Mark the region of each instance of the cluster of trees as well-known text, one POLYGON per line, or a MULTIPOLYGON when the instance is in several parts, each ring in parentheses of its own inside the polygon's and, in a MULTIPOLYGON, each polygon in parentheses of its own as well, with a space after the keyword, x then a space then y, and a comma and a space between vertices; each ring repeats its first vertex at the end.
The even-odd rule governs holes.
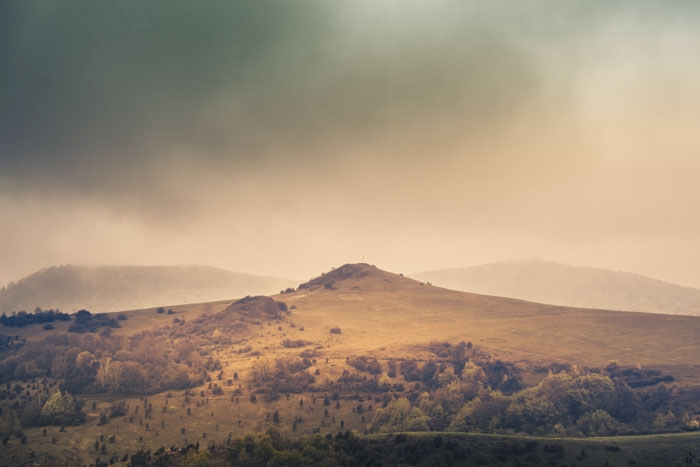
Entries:
POLYGON ((93 333, 104 327, 113 328, 120 328, 121 326, 116 318, 112 318, 108 315, 103 313, 94 315, 87 310, 82 310, 77 311, 74 321, 69 328, 69 332, 82 333, 91 332, 93 333))
MULTIPOLYGON (((291 440, 272 427, 267 432, 228 439, 222 444, 211 443, 206 447, 196 444, 180 449, 173 447, 168 450, 162 448, 153 453, 141 451, 130 457, 130 463, 135 467, 178 465, 185 467, 212 465, 227 465, 257 467, 270 466, 309 466, 313 465, 334 466, 401 465, 461 465, 466 467, 490 465, 579 465, 588 453, 571 441, 545 443, 535 440, 524 440, 516 438, 467 437, 451 434, 439 434, 411 435, 400 433, 377 437, 360 437, 348 431, 339 433, 334 436, 318 434, 291 440)), ((587 446, 591 451, 591 457, 600 461, 594 465, 608 465, 608 456, 614 464, 623 461, 628 455, 619 453, 620 448, 601 442, 587 446)), ((682 461, 684 453, 673 457, 672 462, 682 461)), ((630 466, 638 462, 627 459, 630 466)), ((583 461, 585 466, 594 464, 583 461)))
MULTIPOLYGON (((36 381, 24 385, 17 383, 13 386, 9 384, 0 393, 0 400, 8 401, 0 411, 1 414, 6 409, 9 413, 9 429, 14 430, 17 420, 22 427, 54 425, 59 426, 77 425, 85 421, 87 415, 82 411, 83 401, 77 400, 67 391, 61 390, 55 382, 47 379, 36 381)), ((2 428, 8 428, 7 424, 2 428)))
MULTIPOLYGON (((85 393, 107 393, 150 394, 172 389, 186 389, 202 383, 206 378, 207 372, 220 369, 220 364, 208 355, 214 346, 235 344, 232 336, 239 335, 251 319, 283 320, 287 309, 286 304, 264 297, 247 297, 234 303, 224 311, 213 315, 204 315, 188 323, 182 320, 176 325, 128 336, 115 336, 111 328, 120 327, 119 319, 103 314, 93 314, 86 310, 81 310, 75 314, 69 333, 51 333, 42 340, 21 345, 4 345, 0 354, 0 383, 48 377, 61 381, 61 387, 74 394, 85 393)), ((277 385, 280 391, 301 391, 314 381, 312 375, 302 375, 293 364, 282 373, 293 375, 293 378, 281 378, 292 382, 277 385)), ((300 360, 307 369, 309 360, 300 360)))
POLYGON ((173 389, 184 389, 202 383, 206 377, 207 372, 216 368, 216 362, 201 353, 195 340, 186 338, 172 340, 165 334, 142 333, 129 337, 117 336, 105 331, 99 334, 52 334, 38 342, 25 345, 17 354, 3 353, 0 362, 0 382, 49 377, 62 381, 62 388, 74 394, 99 392, 108 393, 147 394, 173 389))
POLYGON ((635 388, 652 386, 662 382, 667 383, 672 382, 676 379, 672 375, 663 373, 659 370, 635 367, 621 369, 616 362, 610 362, 606 367, 606 371, 610 376, 618 378, 625 381, 630 387, 635 388))
POLYGON ((258 387, 257 392, 267 394, 268 400, 275 400, 280 394, 291 393, 299 393, 309 389, 311 385, 315 382, 315 377, 304 370, 306 370, 313 365, 314 361, 307 358, 280 358, 273 361, 268 359, 260 359, 253 363, 251 370, 253 381, 257 383, 258 387))
POLYGON ((41 308, 37 307, 33 313, 28 313, 25 311, 13 312, 9 317, 4 312, 0 317, 0 324, 6 327, 14 327, 19 328, 33 324, 46 324, 58 321, 70 321, 70 315, 53 309, 43 310, 41 308))
POLYGON ((82 409, 82 403, 75 400, 73 396, 66 391, 59 390, 52 394, 41 407, 37 418, 30 418, 26 416, 27 412, 31 413, 35 412, 32 406, 26 407, 23 412, 23 424, 28 426, 35 425, 41 426, 50 425, 60 426, 73 425, 77 425, 85 422, 86 416, 82 409))
POLYGON ((484 384, 476 396, 461 407, 458 413, 453 417, 448 429, 455 431, 504 432, 523 432, 532 434, 607 435, 615 434, 622 429, 622 422, 630 422, 634 420, 631 389, 622 383, 617 385, 610 377, 598 373, 586 374, 571 374, 562 372, 558 374, 549 374, 536 386, 519 391, 510 396, 490 389, 484 384))
POLYGON ((610 376, 604 372, 571 372, 549 373, 538 385, 508 393, 492 386, 488 372, 493 367, 468 361, 458 376, 449 366, 441 372, 439 366, 431 382, 433 388, 418 395, 413 390, 377 412, 367 429, 375 432, 420 431, 424 429, 492 433, 522 433, 539 435, 599 436, 667 431, 692 428, 693 413, 700 411, 700 389, 670 387, 663 383, 642 392, 632 390, 623 380, 610 376))

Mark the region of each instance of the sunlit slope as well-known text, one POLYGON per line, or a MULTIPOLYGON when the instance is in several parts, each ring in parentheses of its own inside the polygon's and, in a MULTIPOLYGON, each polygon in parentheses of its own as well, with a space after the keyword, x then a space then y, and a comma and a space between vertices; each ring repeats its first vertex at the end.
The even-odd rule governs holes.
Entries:
POLYGON ((296 307, 293 311, 294 321, 305 329, 305 337, 327 342, 335 349, 359 353, 369 351, 399 355, 413 344, 440 340, 457 341, 470 341, 494 356, 511 361, 526 360, 535 363, 558 361, 599 366, 616 359, 622 366, 639 364, 657 367, 674 367, 674 374, 696 376, 700 369, 693 367, 700 359, 700 318, 696 317, 571 308, 540 304, 513 299, 459 292, 428 285, 366 265, 344 265, 302 286, 295 293, 281 295, 280 299, 296 307), (332 326, 341 327, 342 335, 329 334, 332 326))
POLYGON ((536 259, 522 259, 492 263, 471 267, 447 269, 411 274, 416 279, 430 282, 450 289, 516 298, 557 305, 670 314, 700 315, 700 289, 690 288, 635 274, 596 268, 578 267, 536 259))
POLYGON ((272 294, 293 284, 290 280, 273 277, 265 277, 229 271, 206 266, 85 266, 65 265, 44 269, 8 285, 0 291, 0 312, 8 313, 21 310, 31 312, 37 307, 46 308, 58 308, 62 311, 72 313, 83 308, 96 312, 106 312, 230 299, 247 295, 272 294))

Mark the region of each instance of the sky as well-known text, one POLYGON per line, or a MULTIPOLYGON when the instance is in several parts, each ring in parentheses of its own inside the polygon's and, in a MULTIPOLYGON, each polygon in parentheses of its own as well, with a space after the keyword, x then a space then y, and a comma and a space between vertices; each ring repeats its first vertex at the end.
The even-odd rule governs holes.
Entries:
POLYGON ((522 2, 385 0, 323 1, 66 1, 10 0, 0 4, 0 285, 55 264, 206 264, 243 272, 306 279, 343 263, 365 261, 391 271, 407 273, 527 257, 634 272, 700 288, 700 3, 693 1, 528 1, 522 2))

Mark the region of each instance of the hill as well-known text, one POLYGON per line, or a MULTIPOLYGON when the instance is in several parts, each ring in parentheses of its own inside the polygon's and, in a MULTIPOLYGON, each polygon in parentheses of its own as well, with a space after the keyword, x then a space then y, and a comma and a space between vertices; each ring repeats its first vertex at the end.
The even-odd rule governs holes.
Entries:
MULTIPOLYGON (((508 361, 521 360, 543 364, 559 361, 599 366, 613 359, 624 365, 682 366, 687 363, 697 370, 694 361, 700 353, 700 342, 695 338, 700 332, 700 318, 696 317, 557 306, 501 297, 450 290, 384 271, 369 265, 346 265, 299 286, 296 293, 283 295, 281 299, 295 307, 293 315, 296 323, 305 327, 306 333, 331 344, 327 330, 332 326, 341 327, 343 335, 334 339, 346 350, 359 352, 371 350, 379 354, 399 356, 417 344, 435 341, 470 341, 493 355, 508 361)), ((700 383, 700 370, 694 376, 700 383)))
POLYGON ((287 287, 294 282, 283 278, 257 276, 205 266, 89 266, 63 265, 43 269, 6 286, 0 292, 0 313, 24 310, 31 313, 37 306, 44 309, 57 308, 66 312, 74 312, 82 308, 97 312, 109 312, 190 303, 215 301, 248 295, 271 294, 287 287))
POLYGON ((360 434, 423 431, 441 432, 415 438, 395 435, 387 445, 397 447, 397 463, 409 463, 411 452, 422 452, 428 465, 435 454, 456 465, 512 465, 517 461, 537 466, 530 457, 584 465, 602 465, 606 459, 618 464, 679 448, 677 465, 698 437, 676 432, 700 428, 700 340, 700 318, 696 317, 562 307, 443 289, 364 264, 349 263, 275 296, 173 306, 166 312, 150 309, 87 317, 81 332, 66 332, 79 320, 57 323, 48 331, 39 324, 0 330, 0 434, 7 443, 0 460, 75 459, 86 462, 126 459, 145 451, 166 456, 183 455, 177 447, 202 446, 241 464, 252 464, 251 452, 284 456, 312 455, 302 442, 332 452, 332 444, 350 440, 359 463, 388 446, 372 437, 348 438, 350 429, 360 434), (70 411, 51 412, 48 398, 61 387, 77 398, 70 411), (657 437, 635 442, 612 437, 566 440, 560 436, 634 435, 653 432, 657 437), (446 432, 494 433, 502 437, 460 437, 446 432), (502 445, 514 446, 502 460, 502 445), (118 327, 105 326, 113 316, 118 327))
POLYGON ((700 290, 682 286, 635 274, 588 267, 576 267, 549 261, 530 259, 524 259, 492 263, 478 266, 430 271, 412 274, 411 277, 455 290, 522 299, 536 302, 568 306, 657 313, 700 316, 700 290))

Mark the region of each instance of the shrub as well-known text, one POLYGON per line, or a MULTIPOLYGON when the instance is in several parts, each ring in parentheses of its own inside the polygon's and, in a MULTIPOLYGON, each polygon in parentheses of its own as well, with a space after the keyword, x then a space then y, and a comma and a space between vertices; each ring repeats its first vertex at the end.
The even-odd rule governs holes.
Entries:
POLYGON ((382 370, 381 365, 376 358, 364 356, 361 356, 348 359, 348 364, 352 366, 361 371, 365 371, 371 374, 375 375, 380 374, 382 370))
POLYGON ((330 331, 331 334, 341 334, 342 332, 341 328, 337 326, 335 326, 331 328, 330 331))
POLYGON ((293 339, 286 339, 282 341, 282 346, 285 348, 298 348, 306 346, 310 344, 311 344, 311 342, 301 339, 291 340, 293 339))

